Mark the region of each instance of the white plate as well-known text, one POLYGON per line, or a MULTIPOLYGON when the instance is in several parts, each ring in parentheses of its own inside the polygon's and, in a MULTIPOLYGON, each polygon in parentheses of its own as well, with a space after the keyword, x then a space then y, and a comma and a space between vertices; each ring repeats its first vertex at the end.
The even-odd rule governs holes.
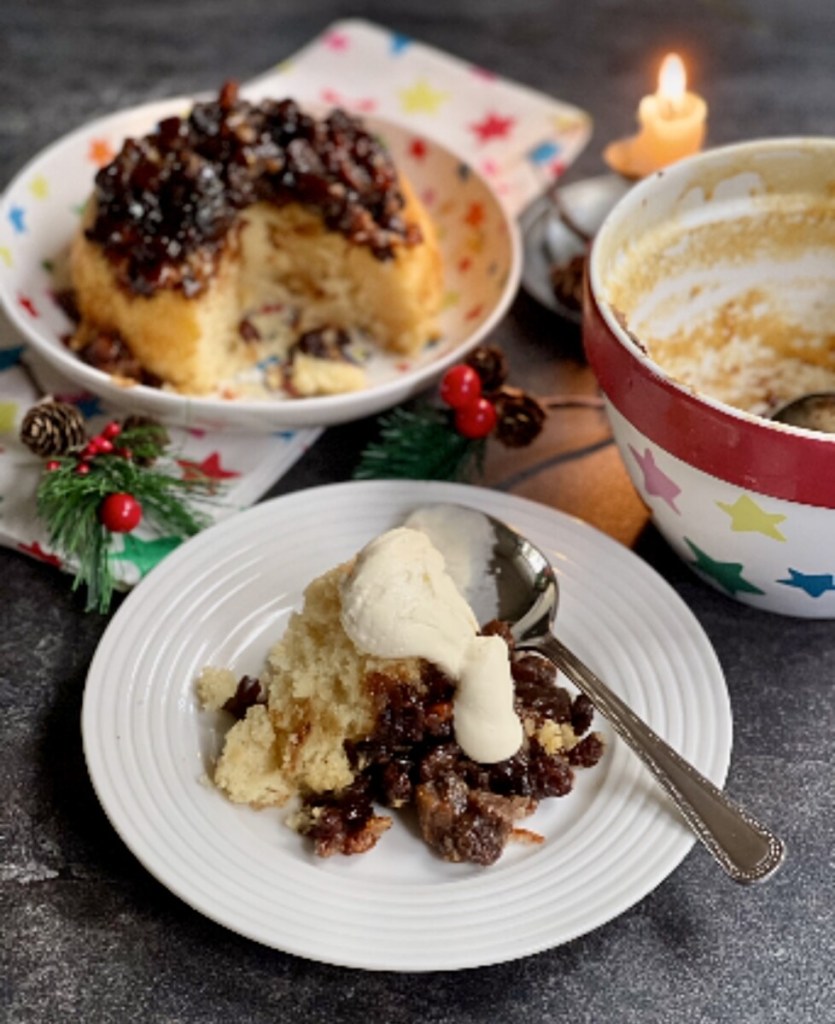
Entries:
POLYGON ((460 502, 501 517, 528 535, 552 560, 561 582, 560 634, 655 729, 719 786, 724 780, 732 747, 729 701, 718 660, 696 619, 668 584, 629 550, 578 520, 522 499, 460 484, 375 481, 332 485, 300 492, 259 505, 199 535, 169 556, 127 598, 105 633, 88 675, 83 711, 84 750, 95 789, 115 829, 148 870, 192 907, 228 928, 272 947, 321 961, 371 969, 416 970, 453 969, 500 962, 553 947, 609 921, 656 887, 683 859, 694 839, 631 752, 601 726, 610 742, 603 760, 594 770, 578 772, 576 789, 565 798, 545 801, 531 822, 547 839, 540 847, 512 847, 490 868, 443 863, 400 819, 369 854, 316 860, 307 842, 282 823, 282 812, 232 805, 205 777, 221 738, 218 720, 197 707, 194 677, 207 662, 257 674, 309 579, 346 558, 421 503, 460 502))
POLYGON ((144 105, 105 117, 69 134, 42 152, 14 178, 0 201, 0 297, 10 318, 40 354, 68 379, 126 412, 149 415, 173 424, 210 430, 228 427, 260 432, 289 427, 332 425, 367 416, 394 405, 428 387, 497 325, 517 291, 522 263, 518 228, 486 181, 444 146, 394 123, 368 117, 364 121, 386 141, 396 163, 412 183, 436 225, 444 263, 445 297, 440 321, 441 339, 416 357, 376 355, 368 365, 369 387, 359 392, 309 399, 189 397, 145 386, 121 387, 107 374, 81 362, 62 341, 73 327, 55 301, 56 273, 77 227, 81 210, 92 189, 97 163, 116 153, 126 137, 146 134, 160 119, 190 110, 194 98, 180 98, 144 105))

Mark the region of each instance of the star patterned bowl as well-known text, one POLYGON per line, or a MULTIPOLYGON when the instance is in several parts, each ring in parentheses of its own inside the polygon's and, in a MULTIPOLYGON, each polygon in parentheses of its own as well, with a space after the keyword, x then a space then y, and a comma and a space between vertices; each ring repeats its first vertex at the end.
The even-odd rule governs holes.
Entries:
POLYGON ((781 403, 802 393, 835 389, 835 139, 768 139, 715 149, 687 159, 638 183, 611 211, 594 241, 587 275, 583 331, 586 353, 606 398, 614 435, 630 477, 651 511, 654 522, 672 547, 700 576, 726 594, 753 607, 797 617, 835 618, 835 436, 774 422, 768 415, 781 403))
MULTIPOLYGON (((65 344, 73 326, 55 297, 66 287, 66 254, 98 169, 112 159, 126 138, 144 135, 165 117, 184 114, 195 98, 180 98, 147 104, 110 115, 72 132, 35 157, 11 182, 0 201, 0 298, 10 319, 29 342, 39 360, 84 391, 102 398, 119 411, 151 416, 173 425, 207 430, 234 429, 268 433, 279 429, 339 424, 377 413, 409 398, 436 382, 445 370, 488 335, 504 315, 517 290, 521 273, 521 244, 516 223, 485 179, 440 143, 404 125, 368 116, 364 122, 384 140, 396 164, 411 182, 437 228, 444 267, 444 296, 439 322, 441 337, 412 358, 374 351, 365 367, 369 385, 361 391, 297 400, 260 388, 258 379, 226 381, 216 394, 196 397, 142 385, 125 386, 106 373, 82 362, 65 344)), ((272 368, 266 364, 253 369, 267 379, 272 368)), ((304 104, 320 111, 322 104, 304 104)))

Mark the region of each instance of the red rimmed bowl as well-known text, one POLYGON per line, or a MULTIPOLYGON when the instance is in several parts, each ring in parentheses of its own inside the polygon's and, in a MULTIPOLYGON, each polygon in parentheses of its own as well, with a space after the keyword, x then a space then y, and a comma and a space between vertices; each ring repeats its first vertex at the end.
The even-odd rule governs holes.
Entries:
POLYGON ((587 277, 583 329, 585 351, 605 396, 616 442, 633 482, 667 541, 703 578, 737 600, 773 612, 802 617, 835 618, 835 436, 770 421, 769 414, 785 401, 806 392, 835 390, 835 139, 800 138, 756 141, 707 151, 642 180, 611 211, 594 240, 587 277))

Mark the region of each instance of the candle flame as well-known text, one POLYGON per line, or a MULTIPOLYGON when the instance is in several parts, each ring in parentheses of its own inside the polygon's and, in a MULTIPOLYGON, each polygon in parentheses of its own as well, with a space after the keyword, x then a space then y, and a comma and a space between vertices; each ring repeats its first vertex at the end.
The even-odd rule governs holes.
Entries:
POLYGON ((687 82, 685 66, 681 58, 676 53, 670 53, 663 60, 660 68, 658 82, 658 96, 673 108, 677 108, 685 96, 687 82))

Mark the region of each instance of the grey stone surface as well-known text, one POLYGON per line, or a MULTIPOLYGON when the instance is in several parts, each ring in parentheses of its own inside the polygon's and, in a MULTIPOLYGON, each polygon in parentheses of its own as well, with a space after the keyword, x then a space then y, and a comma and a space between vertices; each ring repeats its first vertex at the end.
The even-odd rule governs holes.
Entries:
MULTIPOLYGON (((324 966, 260 947, 223 929, 189 909, 144 871, 112 830, 89 785, 81 747, 79 716, 85 672, 107 620, 84 612, 62 576, 17 554, 0 550, 0 711, 3 763, 0 887, 3 963, 0 1017, 11 1024, 250 1021, 374 1021, 448 1024, 566 1020, 579 1024, 763 1024, 834 1021, 835 778, 833 772, 835 628, 832 623, 785 620, 742 608, 692 577, 650 528, 635 547, 683 596, 708 632, 724 667, 734 711, 735 743, 728 788, 786 836, 791 855, 784 870, 763 888, 740 889, 725 881, 701 848, 639 905, 605 926, 563 947, 518 962, 466 972, 419 976, 367 973, 324 966)), ((595 140, 570 174, 598 173, 602 144, 631 130, 637 98, 653 88, 652 72, 662 52, 679 47, 689 58, 697 86, 711 105, 710 140, 717 143, 768 135, 835 134, 835 5, 829 0, 703 0, 686 4, 665 0, 520 0, 359 2, 349 9, 329 0, 191 0, 120 3, 10 0, 0 6, 0 185, 51 139, 95 115, 147 99, 215 87, 227 75, 244 79, 289 54, 338 16, 357 13, 575 103, 594 114, 595 140)), ((521 296, 499 331, 521 376, 550 365, 557 379, 580 359, 575 338, 521 296)), ((371 431, 361 423, 325 436, 273 493, 348 477, 351 459, 371 431)))

